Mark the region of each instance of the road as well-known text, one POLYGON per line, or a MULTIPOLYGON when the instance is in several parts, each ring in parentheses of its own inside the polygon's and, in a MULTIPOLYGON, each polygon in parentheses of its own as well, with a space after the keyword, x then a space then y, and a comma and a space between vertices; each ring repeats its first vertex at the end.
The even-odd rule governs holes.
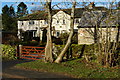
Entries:
POLYGON ((10 61, 4 62, 3 60, 2 65, 2 77, 3 79, 10 78, 70 78, 70 77, 60 74, 51 73, 47 72, 43 72, 30 70, 26 69, 28 70, 24 69, 21 69, 14 66, 17 64, 28 62, 31 62, 28 60, 13 60, 15 61, 10 61))

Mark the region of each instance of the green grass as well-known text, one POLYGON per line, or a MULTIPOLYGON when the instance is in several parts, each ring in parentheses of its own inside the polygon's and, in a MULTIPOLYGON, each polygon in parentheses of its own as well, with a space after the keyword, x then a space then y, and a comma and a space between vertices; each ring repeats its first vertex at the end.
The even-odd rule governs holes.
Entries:
POLYGON ((120 71, 120 69, 116 68, 107 68, 99 66, 95 64, 90 64, 85 62, 85 61, 81 59, 77 59, 75 60, 69 61, 58 64, 54 63, 46 63, 41 61, 37 61, 29 62, 15 65, 17 66, 17 67, 29 69, 41 71, 54 72, 60 74, 58 73, 62 74, 69 75, 75 78, 120 78, 120 75, 118 74, 119 72, 117 71, 120 71))

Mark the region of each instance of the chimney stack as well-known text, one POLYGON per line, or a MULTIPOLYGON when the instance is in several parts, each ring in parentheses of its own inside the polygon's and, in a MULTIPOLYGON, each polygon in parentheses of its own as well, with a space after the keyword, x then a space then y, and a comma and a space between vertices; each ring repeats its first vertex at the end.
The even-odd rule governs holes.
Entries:
POLYGON ((88 4, 89 9, 93 9, 95 7, 95 3, 94 2, 90 2, 89 6, 88 4))

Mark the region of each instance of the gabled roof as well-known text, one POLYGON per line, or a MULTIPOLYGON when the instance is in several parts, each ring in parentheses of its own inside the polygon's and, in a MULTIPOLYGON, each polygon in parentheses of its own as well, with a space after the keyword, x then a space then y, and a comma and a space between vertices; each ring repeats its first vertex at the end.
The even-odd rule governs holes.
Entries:
POLYGON ((29 15, 21 17, 17 20, 40 20, 47 19, 47 13, 43 11, 41 11, 31 14, 27 14, 29 15))
MULTIPOLYGON (((46 11, 38 11, 38 12, 31 14, 26 15, 28 16, 21 17, 17 20, 43 20, 47 19, 47 15, 48 15, 46 11)), ((85 12, 85 8, 76 8, 75 11, 75 18, 81 18, 81 17, 83 13, 84 10, 85 12)), ((61 10, 70 15, 71 15, 71 9, 55 9, 57 10, 52 10, 52 16, 56 14, 57 12, 61 11, 61 10)), ((100 10, 107 9, 105 7, 94 7, 95 10, 100 10)))
MULTIPOLYGON (((84 8, 76 8, 75 11, 75 18, 80 18, 84 10, 84 8)), ((63 9, 61 10, 70 15, 71 15, 71 9, 63 9)))

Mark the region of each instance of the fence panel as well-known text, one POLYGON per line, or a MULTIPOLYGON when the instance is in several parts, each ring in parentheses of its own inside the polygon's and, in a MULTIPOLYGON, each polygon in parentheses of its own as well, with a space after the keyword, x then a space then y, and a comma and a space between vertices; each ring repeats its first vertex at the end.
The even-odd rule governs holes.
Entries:
POLYGON ((27 46, 22 46, 21 51, 20 58, 25 59, 35 60, 39 60, 44 58, 45 47, 41 47, 27 46))

